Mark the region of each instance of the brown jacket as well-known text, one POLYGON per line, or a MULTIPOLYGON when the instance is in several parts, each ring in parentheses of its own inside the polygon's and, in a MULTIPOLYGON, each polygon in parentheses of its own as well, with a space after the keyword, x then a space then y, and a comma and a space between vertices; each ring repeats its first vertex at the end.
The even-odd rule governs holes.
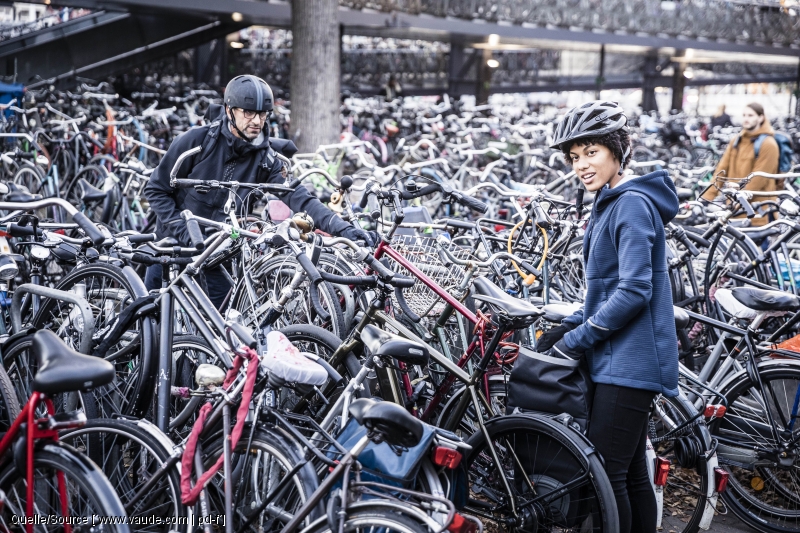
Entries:
MULTIPOLYGON (((773 135, 774 131, 769 122, 765 121, 763 125, 754 131, 742 131, 738 145, 734 147, 735 141, 730 142, 715 170, 715 175, 719 175, 720 171, 725 171, 722 179, 718 177, 717 182, 721 187, 725 178, 743 178, 756 171, 760 171, 773 174, 778 173, 779 157, 779 148, 776 140, 771 136, 764 139, 761 145, 758 158, 755 157, 754 142, 757 137, 762 134, 773 135)), ((745 186, 745 190, 764 191, 774 191, 783 189, 783 181, 760 177, 755 177, 745 186)), ((717 189, 712 187, 701 198, 711 201, 715 199, 718 193, 717 189)), ((757 217, 751 220, 754 226, 764 225, 767 221, 765 217, 757 217)), ((775 197, 759 197, 753 201, 764 201, 775 197)))

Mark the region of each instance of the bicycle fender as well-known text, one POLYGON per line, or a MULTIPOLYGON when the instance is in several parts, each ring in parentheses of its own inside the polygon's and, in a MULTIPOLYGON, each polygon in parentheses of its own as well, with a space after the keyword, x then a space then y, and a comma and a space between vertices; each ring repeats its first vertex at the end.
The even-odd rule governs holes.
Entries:
POLYGON ((133 296, 136 298, 147 296, 149 293, 146 288, 143 281, 131 266, 126 266, 121 270, 126 280, 130 285, 134 292, 133 296))
POLYGON ((703 514, 700 521, 699 528, 705 531, 710 529, 712 521, 714 517, 719 493, 715 492, 715 470, 718 466, 718 460, 716 452, 706 461, 707 477, 709 481, 706 494, 707 498, 703 514))
POLYGON ((646 443, 646 460, 650 484, 654 491, 657 508, 657 526, 659 529, 662 525, 663 511, 663 487, 655 485, 654 480, 655 470, 655 466, 657 459, 657 455, 651 442, 648 436, 646 443))
POLYGON ((0 342, 0 348, 15 341, 20 338, 31 335, 38 330, 35 328, 28 328, 4 338, 0 342))

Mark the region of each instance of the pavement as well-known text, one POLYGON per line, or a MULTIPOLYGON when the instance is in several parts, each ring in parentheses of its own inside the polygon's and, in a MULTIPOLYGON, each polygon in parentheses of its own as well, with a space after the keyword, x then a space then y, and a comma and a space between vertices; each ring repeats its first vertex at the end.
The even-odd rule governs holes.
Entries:
MULTIPOLYGON (((719 515, 715 516, 709 531, 716 533, 753 533, 757 532, 742 522, 731 513, 724 515, 719 515)), ((665 517, 662 521, 662 527, 659 533, 680 533, 684 526, 678 517, 665 517)))

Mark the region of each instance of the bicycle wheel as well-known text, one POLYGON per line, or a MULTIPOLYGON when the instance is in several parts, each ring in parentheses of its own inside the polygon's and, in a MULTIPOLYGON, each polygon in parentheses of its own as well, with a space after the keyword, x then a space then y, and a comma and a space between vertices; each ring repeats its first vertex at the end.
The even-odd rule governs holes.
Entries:
MULTIPOLYGON (((330 361, 331 357, 343 342, 331 332, 315 326, 306 324, 287 326, 280 330, 287 338, 295 346, 302 352, 312 353, 326 361, 330 361)), ((298 403, 301 398, 286 386, 281 392, 279 400, 283 408, 305 413, 315 418, 321 419, 324 415, 327 405, 315 394, 305 395, 302 405, 298 403)), ((332 405, 350 379, 358 374, 362 366, 360 360, 350 351, 341 363, 334 367, 344 379, 342 384, 335 386, 329 382, 326 386, 320 388, 326 395, 328 403, 332 405)), ((363 384, 364 389, 356 392, 356 397, 371 397, 369 382, 365 380, 363 384)))
MULTIPOLYGON (((201 364, 215 364, 222 366, 216 354, 203 337, 188 335, 174 335, 172 349, 173 356, 172 375, 172 387, 191 389, 195 388, 194 375, 196 368, 201 364)), ((201 402, 200 397, 194 397, 181 394, 172 394, 171 398, 170 417, 170 433, 174 440, 180 441, 187 437, 190 431, 201 402)), ((155 397, 152 408, 156 407, 155 397)))
MULTIPOLYGON (((288 473, 298 464, 304 461, 300 447, 271 428, 261 426, 253 435, 249 426, 245 426, 244 432, 231 456, 234 515, 234 531, 252 531, 262 533, 281 530, 283 526, 314 492, 318 485, 318 480, 311 463, 307 463, 297 471, 288 485, 288 489, 277 495, 278 499, 268 502, 267 497, 288 473), (258 511, 258 516, 246 530, 243 526, 258 511), (260 509, 262 502, 267 504, 260 509)), ((216 475, 207 486, 212 514, 224 515, 224 479, 222 475, 216 475)), ((204 461, 207 467, 214 463, 222 453, 222 440, 218 438, 204 446, 204 461)), ((307 525, 322 514, 322 506, 318 506, 305 521, 307 525)))
POLYGON ((614 494, 599 458, 595 453, 584 454, 583 450, 591 449, 587 441, 575 432, 551 420, 536 415, 508 415, 489 420, 485 425, 487 434, 497 454, 498 463, 494 459, 483 432, 476 432, 467 442, 472 448, 465 458, 469 470, 471 497, 467 506, 470 513, 490 523, 487 527, 502 528, 511 519, 519 531, 602 532, 615 532, 620 530, 614 494))
MULTIPOLYGON (((167 465, 172 450, 139 425, 144 423, 121 419, 95 419, 88 422, 84 427, 63 432, 59 440, 72 446, 95 462, 107 477, 128 512, 128 516, 144 518, 131 527, 133 532, 165 531, 168 523, 170 529, 176 529, 187 512, 181 501, 180 475, 176 464, 167 465), (158 478, 142 498, 133 498, 144 485, 154 477, 158 478), (161 524, 151 523, 149 517, 155 518, 161 524)), ((188 531, 189 527, 183 527, 183 531, 188 531)))
MULTIPOLYGON (((142 416, 148 407, 154 388, 157 359, 151 356, 156 350, 155 322, 150 318, 146 317, 137 320, 117 338, 103 357, 116 367, 116 379, 110 384, 96 389, 86 396, 96 402, 98 417, 109 418, 116 414, 142 416)), ((58 289, 83 295, 92 308, 95 324, 92 349, 104 340, 104 334, 111 330, 120 314, 135 300, 138 292, 131 284, 121 269, 111 264, 97 263, 76 267, 56 285, 58 289)), ((83 333, 82 321, 71 304, 51 299, 45 299, 33 321, 33 327, 55 331, 72 348, 80 347, 83 333)))
MULTIPOLYGON (((399 512, 392 512, 383 507, 374 506, 373 508, 367 508, 347 513, 347 517, 343 526, 343 531, 350 533, 429 533, 428 527, 399 512)), ((326 516, 314 523, 307 533, 332 533, 326 516)))
MULTIPOLYGON (((266 314, 265 310, 270 302, 279 298, 282 290, 290 284, 297 268, 297 260, 291 255, 281 255, 269 259, 252 273, 248 273, 250 284, 244 278, 238 283, 231 301, 231 307, 242 313, 246 326, 259 330, 266 325, 261 323, 266 314)), ((312 305, 308 289, 309 282, 306 278, 301 288, 301 294, 297 294, 285 305, 283 313, 272 326, 276 329, 293 324, 313 324, 333 332, 341 339, 346 333, 346 326, 337 294, 329 283, 323 281, 318 285, 320 302, 324 310, 330 315, 326 318, 319 315, 312 305)))
POLYGON ((800 364, 788 362, 768 362, 759 365, 758 370, 764 388, 754 386, 746 370, 737 375, 720 391, 728 399, 728 408, 724 417, 711 425, 712 434, 719 439, 718 455, 720 464, 729 474, 728 488, 722 495, 727 506, 744 522, 760 531, 783 532, 800 530, 800 426, 798 422, 798 400, 800 396, 800 364), (772 414, 780 441, 775 440, 766 412, 772 414))
MULTIPOLYGON (((41 517, 63 517, 57 478, 64 475, 68 506, 67 515, 87 521, 85 530, 102 531, 120 533, 128 533, 130 529, 126 523, 98 523, 100 517, 111 517, 122 522, 127 513, 110 483, 96 465, 67 446, 55 444, 47 444, 36 450, 34 459, 35 513, 41 517)), ((0 470, 0 489, 6 493, 6 501, 0 517, 0 523, 10 531, 25 531, 11 519, 25 516, 27 491, 25 473, 17 469, 15 463, 9 456, 0 470)), ((65 531, 64 525, 49 525, 47 532, 65 531)), ((72 526, 73 531, 79 526, 72 526)))
POLYGON ((685 533, 697 533, 705 512, 709 486, 713 483, 705 461, 700 460, 697 453, 686 452, 690 449, 704 454, 709 444, 708 431, 702 419, 688 426, 676 434, 669 434, 677 427, 696 416, 696 411, 691 403, 681 397, 673 398, 658 396, 653 403, 649 436, 657 455, 669 459, 672 466, 667 483, 663 488, 664 509, 661 524, 664 528, 685 533), (687 445, 690 441, 697 444, 697 450, 692 443, 687 445))
POLYGON ((0 432, 4 433, 9 430, 11 426, 18 416, 21 410, 20 403, 17 397, 14 385, 4 367, 0 367, 0 432))

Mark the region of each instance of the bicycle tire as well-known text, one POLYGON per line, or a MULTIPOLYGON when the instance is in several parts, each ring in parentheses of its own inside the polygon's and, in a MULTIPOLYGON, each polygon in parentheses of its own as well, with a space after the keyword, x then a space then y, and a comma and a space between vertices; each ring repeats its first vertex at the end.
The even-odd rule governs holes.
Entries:
MULTIPOLYGON (((115 533, 129 533, 130 529, 125 520, 126 514, 123 506, 110 483, 100 469, 87 458, 67 445, 50 443, 36 449, 34 463, 36 486, 36 515, 41 516, 61 516, 57 484, 44 482, 55 478, 54 473, 64 472, 68 489, 69 516, 85 518, 91 520, 95 517, 111 517, 122 523, 104 524, 104 528, 115 533), (52 508, 43 508, 52 502, 52 508)), ((0 470, 0 489, 6 493, 6 501, 0 519, 4 524, 12 524, 12 516, 24 516, 26 507, 25 502, 26 486, 25 473, 17 469, 14 461, 7 459, 0 470)), ((51 531, 64 531, 61 527, 55 526, 51 531)))
MULTIPOLYGON (((96 389, 89 394, 97 403, 99 416, 109 418, 114 415, 141 416, 147 411, 154 388, 157 358, 152 356, 157 346, 155 324, 151 318, 143 317, 135 322, 133 327, 124 332, 116 344, 103 357, 114 365, 118 373, 113 383, 96 389)), ((84 284, 86 297, 92 308, 95 320, 95 336, 92 349, 104 339, 98 333, 111 328, 116 318, 136 297, 138 293, 121 268, 105 263, 92 263, 75 268, 60 281, 56 288, 67 291, 76 291, 78 285, 84 284)), ((79 345, 82 329, 77 325, 69 323, 71 306, 54 299, 44 299, 32 324, 35 328, 62 330, 61 337, 74 347, 79 345)))
MULTIPOLYGON (((250 441, 251 426, 246 425, 237 446, 232 450, 231 459, 234 494, 234 506, 237 505, 237 495, 242 496, 238 500, 240 506, 234 514, 235 519, 250 518, 252 503, 261 503, 279 480, 272 477, 276 468, 281 469, 285 475, 296 465, 305 461, 301 449, 295 442, 266 426, 261 426, 255 431, 250 441), (254 494, 253 488, 258 486, 259 469, 264 469, 269 477, 268 484, 260 494, 254 494), (241 462, 244 451, 248 446, 257 463, 241 462), (271 462, 267 468, 265 459, 268 455, 275 459, 276 463, 271 462), (241 491, 249 491, 243 495, 241 491)), ((306 462, 296 473, 292 491, 283 494, 284 500, 295 512, 303 505, 318 487, 318 479, 311 462, 306 462)), ((224 497, 223 480, 221 476, 215 476, 207 486, 210 508, 220 515, 224 515, 224 497)), ((273 521, 258 522, 260 532, 280 531, 284 524, 276 515, 292 512, 287 510, 279 511, 273 503, 261 513, 272 515, 273 521)), ((204 445, 204 462, 207 467, 214 463, 222 453, 222 444, 221 433, 204 445)), ((322 514, 322 506, 318 505, 312 512, 307 519, 308 524, 322 514)), ((238 531, 242 523, 234 523, 234 530, 238 531)))
MULTIPOLYGON (((744 522, 759 531, 780 533, 800 530, 800 478, 797 453, 800 444, 796 443, 786 452, 793 458, 792 468, 787 470, 775 469, 767 462, 754 457, 753 447, 770 445, 769 439, 757 429, 764 424, 764 420, 758 420, 756 407, 764 407, 752 398, 760 396, 760 392, 755 390, 747 371, 742 371, 729 380, 719 391, 728 399, 728 408, 724 417, 713 422, 710 427, 713 435, 727 439, 718 448, 719 465, 729 472, 728 489, 722 493, 723 500, 730 510, 744 522), (741 446, 724 446, 736 438, 740 438, 741 446), (745 458, 753 461, 751 470, 743 467, 745 458), (785 488, 786 481, 778 476, 789 478, 789 486, 785 488), (789 487, 794 487, 794 493, 789 487)), ((766 391, 772 390, 773 407, 785 400, 791 412, 800 387, 800 364, 793 362, 771 362, 758 364, 758 372, 766 391), (781 397, 775 386, 767 387, 767 383, 777 382, 779 379, 788 383, 783 387, 785 394, 781 397)), ((786 440, 800 435, 800 426, 795 425, 786 440)), ((788 419, 779 417, 776 423, 788 419)))
MULTIPOLYGON (((536 526, 540 528, 561 528, 557 531, 599 531, 611 533, 620 530, 614 494, 600 459, 586 439, 572 430, 545 417, 528 414, 518 414, 497 417, 485 423, 486 431, 498 450, 514 452, 500 457, 501 465, 496 465, 490 454, 486 453, 487 444, 483 431, 476 432, 466 441, 472 448, 464 458, 469 471, 471 491, 477 496, 492 499, 511 500, 518 504, 520 519, 525 522, 516 526, 523 530, 536 526), (566 484, 581 480, 581 484, 549 502, 544 501, 548 494, 555 493, 566 484), (526 502, 520 498, 528 498, 521 480, 526 479, 536 485, 538 495, 526 502), (504 484, 496 474, 510 468, 510 482, 512 494, 504 494, 504 484), (517 465, 521 465, 527 472, 521 477, 517 465), (519 506, 519 501, 524 502, 524 513, 519 506), (535 441, 535 452, 531 449, 535 441)), ((492 515, 487 515, 485 503, 473 497, 467 505, 470 514, 501 523, 513 516, 506 503, 491 502, 494 506, 492 515)))
MULTIPOLYGON (((389 511, 384 508, 376 507, 362 509, 349 513, 343 525, 343 531, 349 533, 363 533, 377 531, 384 533, 429 533, 428 527, 412 519, 406 515, 389 511)), ((306 529, 303 533, 332 533, 327 517, 323 517, 306 529)))
POLYGON ((4 433, 8 431, 13 423, 19 415, 21 411, 20 403, 17 398, 13 384, 4 367, 0 366, 0 432, 4 433))
MULTIPOLYGON (((248 293, 244 278, 238 282, 231 299, 231 307, 242 313, 246 326, 257 330, 267 325, 260 322, 265 315, 262 309, 290 282, 296 270, 296 259, 289 255, 280 255, 270 259, 256 268, 256 272, 244 274, 250 275, 257 301, 254 301, 248 293)), ((304 324, 311 323, 331 331, 341 339, 347 332, 343 313, 336 292, 330 283, 324 281, 318 284, 320 302, 330 316, 325 320, 317 314, 310 300, 308 291, 304 289, 302 297, 294 296, 286 305, 280 317, 271 326, 276 329, 292 324, 304 324)), ((309 286, 306 278, 301 288, 309 286)))
MULTIPOLYGON (((137 521, 141 526, 131 526, 132 531, 142 533, 159 530, 166 522, 173 527, 182 524, 182 518, 187 517, 187 510, 181 501, 180 474, 176 464, 170 467, 164 467, 173 451, 146 430, 139 426, 145 422, 120 419, 94 419, 81 428, 64 431, 60 434, 60 440, 74 447, 98 465, 113 486, 123 505, 132 506, 128 514, 132 517, 157 517, 161 525, 149 523, 145 520, 137 521), (144 483, 158 474, 161 478, 148 492, 146 498, 133 501, 133 497, 144 483)), ((190 531, 187 520, 186 532, 190 531)))
MULTIPOLYGON (((287 337, 289 341, 303 352, 311 352, 329 362, 331 356, 343 342, 331 332, 316 326, 305 324, 297 324, 284 327, 279 331, 287 337)), ((319 389, 327 392, 328 402, 332 405, 347 382, 358 374, 362 366, 360 361, 353 352, 349 352, 344 358, 343 363, 333 366, 345 380, 339 387, 333 388, 329 384, 319 389)), ((322 417, 325 405, 316 405, 313 398, 310 405, 312 412, 308 414, 314 417, 322 417)), ((363 383, 364 389, 356 392, 356 397, 371 397, 368 380, 363 383)), ((293 399, 284 396, 283 401, 291 403, 293 399)), ((284 389, 283 394, 287 394, 288 389, 284 389)))

